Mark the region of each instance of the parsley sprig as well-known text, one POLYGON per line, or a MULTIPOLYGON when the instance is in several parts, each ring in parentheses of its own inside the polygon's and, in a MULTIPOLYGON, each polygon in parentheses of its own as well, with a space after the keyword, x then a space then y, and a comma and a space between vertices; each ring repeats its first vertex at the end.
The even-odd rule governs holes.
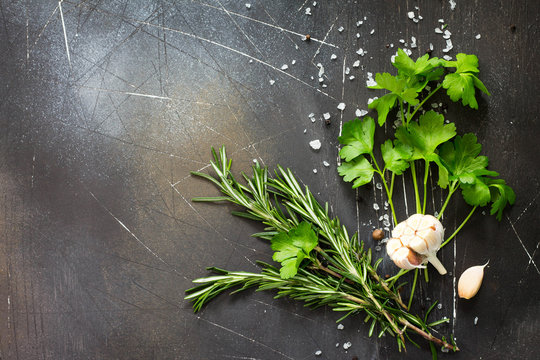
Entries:
MULTIPOLYGON (((370 89, 382 89, 390 91, 369 104, 369 108, 378 111, 378 125, 383 126, 387 121, 389 112, 397 107, 400 121, 395 131, 395 138, 386 140, 380 147, 380 157, 384 162, 379 164, 374 140, 375 120, 368 116, 344 124, 342 134, 338 139, 343 146, 339 154, 344 161, 338 168, 339 174, 355 188, 371 182, 374 174, 378 174, 384 186, 394 222, 398 223, 394 202, 392 198, 395 178, 410 169, 415 194, 416 212, 424 215, 426 210, 428 182, 431 165, 436 164, 438 171, 438 185, 447 191, 447 196, 436 217, 441 218, 454 193, 460 190, 464 200, 473 208, 450 237, 443 242, 442 246, 446 245, 463 227, 477 209, 491 203, 491 214, 501 221, 503 209, 515 202, 515 194, 498 173, 487 169, 489 161, 487 157, 480 154, 482 148, 474 134, 457 135, 455 124, 446 122, 443 115, 431 110, 416 116, 428 99, 442 88, 446 89, 451 100, 477 110, 476 89, 488 95, 488 91, 478 77, 478 58, 474 55, 458 54, 455 62, 425 55, 414 61, 400 48, 392 64, 397 70, 397 76, 386 73, 377 73, 375 79, 377 84, 370 89), (421 180, 417 178, 417 165, 423 164, 424 173, 421 180), (436 83, 433 89, 428 85, 432 81, 436 83)), ((416 270, 412 288, 415 287, 418 269, 416 270)), ((407 272, 401 270, 395 279, 407 272)))
POLYGON ((408 311, 400 296, 399 287, 382 280, 377 273, 377 268, 382 259, 373 262, 371 250, 366 250, 356 234, 350 236, 337 217, 330 217, 328 204, 321 205, 307 187, 301 187, 291 170, 278 167, 274 177, 270 177, 267 169, 254 164, 252 177, 242 174, 246 184, 239 183, 231 173, 231 164, 223 146, 218 153, 213 150, 214 160, 211 164, 216 176, 198 172, 191 173, 213 182, 224 195, 217 197, 200 197, 192 200, 202 202, 227 201, 241 206, 245 211, 237 211, 232 214, 264 223, 266 228, 253 236, 270 241, 274 254, 273 259, 281 263, 281 269, 263 262, 258 262, 262 269, 260 273, 229 271, 213 267, 209 268, 215 275, 194 280, 196 286, 186 291, 186 299, 193 301, 193 310, 198 311, 213 298, 231 288, 233 293, 255 287, 259 290, 277 290, 277 298, 287 296, 304 302, 311 307, 328 306, 344 314, 337 322, 351 315, 365 313, 365 322, 369 322, 369 336, 377 333, 379 337, 387 334, 395 337, 399 349, 405 348, 405 339, 416 345, 409 335, 414 333, 441 347, 457 351, 457 346, 432 335, 430 328, 448 319, 428 322, 428 315, 433 306, 421 317, 408 311))

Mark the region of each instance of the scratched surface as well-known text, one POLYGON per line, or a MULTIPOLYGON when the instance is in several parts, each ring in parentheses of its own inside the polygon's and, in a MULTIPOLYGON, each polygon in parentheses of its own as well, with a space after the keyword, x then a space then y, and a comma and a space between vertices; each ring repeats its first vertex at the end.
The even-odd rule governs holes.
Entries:
MULTIPOLYGON (((421 350, 409 345, 407 354, 399 354, 392 338, 370 339, 362 316, 345 320, 343 330, 336 330, 337 314, 326 308, 311 311, 288 299, 273 300, 273 293, 252 293, 220 297, 196 316, 182 297, 193 279, 207 274, 205 268, 212 265, 234 270, 257 271, 255 260, 271 261, 271 251, 265 243, 248 236, 262 227, 230 216, 231 206, 191 204, 190 197, 217 193, 209 184, 189 176, 189 170, 206 170, 211 146, 226 145, 236 171, 248 170, 254 159, 272 168, 279 164, 290 168, 354 231, 368 243, 372 226, 381 226, 372 203, 383 204, 382 192, 369 186, 356 193, 336 175, 337 136, 343 123, 354 117, 355 109, 367 109, 367 98, 379 95, 365 88, 367 72, 391 71, 389 60, 401 40, 418 39, 412 56, 421 56, 432 42, 435 56, 442 56, 445 40, 433 31, 441 17, 452 33, 453 57, 458 52, 477 53, 481 63, 481 77, 493 96, 482 96, 478 112, 449 103, 447 117, 457 123, 458 132, 475 131, 494 168, 516 189, 518 201, 500 221, 477 212, 462 233, 439 255, 451 274, 443 278, 432 273, 432 283, 420 287, 415 311, 422 312, 436 298, 443 306, 434 310, 434 318, 448 317, 450 322, 437 328, 441 335, 454 334, 462 352, 440 358, 469 359, 535 358, 540 328, 540 273, 538 135, 539 131, 538 1, 460 1, 452 11, 448 1, 317 1, 252 1, 249 10, 243 1, 210 0, 194 1, 85 1, 0 0, 0 359, 227 359, 413 359, 430 357, 427 345, 420 338, 421 350), (453 284, 464 268, 489 261, 483 288, 473 301, 456 300, 453 284), (307 143, 320 138, 323 147, 316 153, 307 143), (417 24, 407 17, 409 10, 424 17, 417 24), (324 65, 323 86, 319 83, 317 63, 324 65), (321 114, 330 112, 332 122, 326 126, 321 114), (348 106, 342 113, 335 107, 342 101, 348 106), (368 53, 362 57, 355 52, 361 47, 368 53), (304 34, 311 34, 312 41, 301 41, 304 34), (362 68, 351 67, 359 59, 362 68)), ((399 218, 411 212, 410 178, 405 178, 397 189, 399 218)), ((458 200, 452 202, 443 222, 453 230, 469 210, 458 200)), ((381 274, 393 274, 396 268, 386 259, 381 266, 381 274)), ((434 190, 431 211, 440 207, 441 194, 434 190)), ((434 101, 449 102, 443 95, 434 101)))

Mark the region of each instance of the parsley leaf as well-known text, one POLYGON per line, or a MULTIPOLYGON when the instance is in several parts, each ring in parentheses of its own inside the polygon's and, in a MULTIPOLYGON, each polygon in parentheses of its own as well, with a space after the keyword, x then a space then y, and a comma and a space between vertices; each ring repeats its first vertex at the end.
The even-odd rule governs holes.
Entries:
POLYGON ((347 161, 350 161, 363 154, 372 153, 374 144, 375 123, 372 117, 364 117, 364 119, 357 118, 352 121, 348 122, 343 125, 342 134, 338 139, 341 144, 345 145, 339 152, 339 156, 347 161))
POLYGON ((383 159, 385 164, 385 168, 397 175, 401 175, 410 165, 408 161, 412 155, 412 149, 409 147, 399 142, 395 142, 395 146, 393 145, 391 140, 386 140, 381 146, 381 151, 383 159))
POLYGON ((378 124, 381 126, 386 122, 387 116, 390 110, 395 106, 398 96, 393 93, 389 93, 375 100, 368 105, 368 109, 376 109, 378 114, 378 124))
POLYGON ((425 159, 429 161, 436 161, 438 156, 435 152, 438 146, 456 136, 456 129, 454 123, 444 124, 444 116, 432 110, 431 110, 420 116, 419 121, 410 123, 408 129, 403 126, 397 129, 395 137, 402 143, 413 147, 414 151, 411 159, 425 159))
POLYGON ((491 194, 488 185, 484 182, 484 178, 476 178, 472 184, 467 184, 461 183, 460 185, 462 192, 463 197, 468 204, 474 206, 485 206, 491 199, 491 194))
POLYGON ((471 184, 475 182, 475 178, 481 175, 498 176, 499 174, 493 171, 489 171, 485 168, 488 166, 488 158, 485 156, 478 156, 482 148, 481 144, 477 143, 477 137, 471 133, 467 133, 462 137, 457 135, 453 142, 448 142, 441 146, 439 154, 443 164, 450 172, 449 180, 458 180, 463 183, 471 184))
POLYGON ((479 71, 478 66, 478 58, 474 55, 468 55, 461 53, 456 56, 457 61, 449 61, 445 62, 445 67, 456 67, 456 72, 446 75, 442 84, 452 101, 456 102, 461 99, 464 106, 469 105, 471 108, 478 109, 478 104, 475 97, 475 87, 490 96, 490 94, 482 82, 478 79, 476 75, 479 71))
POLYGON ((496 218, 500 221, 502 218, 502 213, 507 204, 513 205, 515 201, 516 196, 513 190, 510 186, 506 185, 506 182, 502 179, 488 179, 487 181, 490 191, 491 195, 491 199, 492 205, 490 213, 492 215, 496 214, 496 218))
POLYGON ((344 177, 344 181, 350 182, 353 181, 353 185, 352 188, 356 188, 370 182, 373 177, 374 169, 367 159, 361 156, 350 162, 346 162, 342 164, 338 167, 338 173, 344 177))
POLYGON ((309 253, 318 245, 318 237, 308 222, 303 221, 295 228, 291 229, 288 233, 282 232, 274 236, 271 241, 271 247, 275 252, 273 256, 273 260, 281 263, 280 276, 283 280, 295 276, 302 262, 305 258, 309 258, 309 253))

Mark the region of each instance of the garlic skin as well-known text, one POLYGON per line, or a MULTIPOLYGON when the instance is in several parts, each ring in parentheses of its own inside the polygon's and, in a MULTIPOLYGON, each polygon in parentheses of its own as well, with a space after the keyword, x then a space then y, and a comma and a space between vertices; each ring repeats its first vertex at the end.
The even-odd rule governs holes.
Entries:
POLYGON ((460 298, 469 299, 475 296, 479 290, 481 286, 484 274, 484 268, 488 265, 489 261, 486 264, 478 266, 474 266, 467 269, 463 272, 459 279, 458 284, 458 294, 460 298))
POLYGON ((438 219, 431 215, 415 214, 399 224, 392 230, 392 237, 387 244, 387 253, 397 266, 404 269, 422 268, 426 262, 430 262, 438 271, 442 275, 446 274, 446 270, 436 256, 436 254, 439 249, 444 238, 444 228, 438 219))

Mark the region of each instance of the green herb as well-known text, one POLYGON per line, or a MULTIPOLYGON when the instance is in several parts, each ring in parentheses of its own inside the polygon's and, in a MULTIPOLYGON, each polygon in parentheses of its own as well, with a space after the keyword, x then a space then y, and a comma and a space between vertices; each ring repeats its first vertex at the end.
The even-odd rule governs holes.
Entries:
POLYGON ((414 333, 441 347, 457 351, 458 347, 432 335, 426 314, 422 317, 408 312, 396 286, 381 279, 376 270, 382 259, 372 262, 372 255, 358 239, 357 234, 350 236, 338 219, 329 215, 328 204, 321 205, 307 187, 302 188, 290 170, 279 167, 274 178, 270 177, 266 168, 262 168, 257 164, 253 166, 253 177, 241 174, 247 183, 241 185, 231 174, 231 161, 227 159, 225 149, 221 148, 219 154, 214 151, 214 160, 211 164, 216 176, 196 172, 192 173, 213 182, 224 195, 219 197, 201 197, 192 200, 206 202, 227 201, 241 206, 245 211, 233 214, 261 222, 266 225, 265 230, 252 236, 270 241, 274 253, 274 260, 282 262, 281 271, 269 264, 258 262, 262 269, 260 273, 238 272, 209 267, 216 275, 194 280, 195 287, 186 291, 186 299, 193 301, 194 310, 198 311, 214 297, 230 289, 235 293, 255 286, 259 290, 277 290, 277 297, 287 296, 304 302, 311 307, 328 306, 344 314, 338 321, 352 315, 365 314, 367 321, 371 321, 369 334, 387 335, 395 337, 399 349, 404 348, 406 337, 414 344, 409 335, 414 333))
POLYGON ((287 279, 293 277, 297 272, 302 262, 306 258, 310 258, 310 252, 318 245, 318 238, 316 234, 311 228, 310 224, 304 221, 302 221, 299 225, 292 229, 287 233, 281 232, 274 236, 271 241, 271 247, 275 252, 272 259, 281 263, 282 267, 280 270, 281 279, 287 279))

